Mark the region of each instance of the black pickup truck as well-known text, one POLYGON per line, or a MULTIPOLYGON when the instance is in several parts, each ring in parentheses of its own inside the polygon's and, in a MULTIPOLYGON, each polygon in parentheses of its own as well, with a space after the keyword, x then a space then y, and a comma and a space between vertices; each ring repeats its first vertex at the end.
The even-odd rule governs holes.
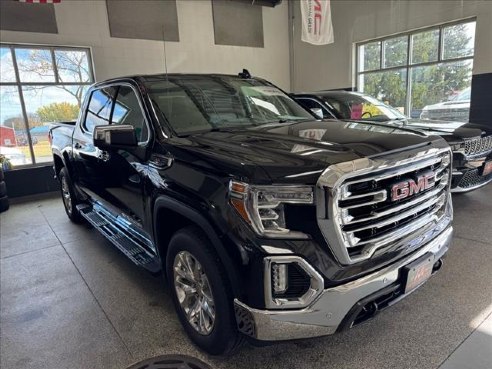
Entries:
POLYGON ((66 214, 76 223, 84 218, 89 222, 136 264, 156 273, 163 272, 182 325, 193 342, 211 354, 224 354, 233 350, 246 336, 261 341, 285 340, 328 335, 364 322, 416 289, 439 269, 452 237, 452 205, 450 196, 451 150, 443 139, 403 129, 367 131, 364 123, 317 120, 281 90, 264 80, 242 73, 237 76, 217 75, 172 74, 119 78, 95 84, 89 90, 75 126, 63 124, 50 130, 55 171, 60 183, 66 214))
POLYGON ((373 127, 367 126, 368 130, 374 129, 378 130, 381 124, 391 127, 402 127, 419 131, 431 135, 439 135, 447 141, 453 152, 453 173, 451 187, 451 191, 456 193, 467 192, 480 188, 492 182, 492 127, 459 121, 445 121, 408 118, 396 109, 370 96, 358 92, 348 91, 321 91, 308 93, 297 93, 291 95, 295 100, 318 117, 333 119, 362 121, 366 123, 377 123, 373 127))

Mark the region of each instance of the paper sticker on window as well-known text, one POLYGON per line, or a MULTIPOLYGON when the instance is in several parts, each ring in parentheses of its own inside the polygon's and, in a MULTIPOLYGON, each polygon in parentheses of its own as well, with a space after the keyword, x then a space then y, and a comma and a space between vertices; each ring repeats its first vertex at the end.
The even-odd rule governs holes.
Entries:
POLYGON ((258 92, 262 94, 262 95, 271 96, 284 96, 285 94, 277 88, 276 87, 268 86, 256 86, 252 87, 246 87, 250 90, 253 90, 254 92, 258 92))
POLYGON ((363 110, 363 104, 353 104, 351 107, 351 114, 350 119, 352 119, 357 120, 362 118, 363 110))

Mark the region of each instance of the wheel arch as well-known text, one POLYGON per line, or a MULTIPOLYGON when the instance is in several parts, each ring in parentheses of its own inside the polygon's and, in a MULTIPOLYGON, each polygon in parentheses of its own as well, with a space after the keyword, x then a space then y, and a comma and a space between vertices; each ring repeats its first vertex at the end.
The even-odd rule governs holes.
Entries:
POLYGON ((60 154, 56 153, 53 153, 53 166, 55 174, 58 178, 58 176, 62 168, 65 167, 65 163, 60 154))
POLYGON ((165 268, 166 262, 166 258, 169 242, 175 232, 187 226, 193 225, 201 229, 210 242, 225 269, 235 296, 239 295, 241 290, 238 278, 235 273, 234 261, 227 251, 223 242, 212 225, 202 214, 192 207, 172 198, 161 196, 155 200, 153 211, 153 233, 155 244, 160 256, 163 269, 165 268), (160 227, 164 222, 167 227, 160 227))

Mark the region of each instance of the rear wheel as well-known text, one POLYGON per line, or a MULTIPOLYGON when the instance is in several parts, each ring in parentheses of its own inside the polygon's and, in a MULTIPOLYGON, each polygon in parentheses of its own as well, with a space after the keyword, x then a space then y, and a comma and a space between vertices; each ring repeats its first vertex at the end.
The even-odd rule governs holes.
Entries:
POLYGON ((76 223, 80 223, 82 219, 80 213, 76 207, 78 203, 74 192, 73 185, 69 176, 66 168, 65 167, 60 170, 58 176, 60 181, 61 187, 61 193, 64 206, 67 215, 72 222, 76 223))
POLYGON ((228 279, 221 263, 208 239, 199 228, 192 226, 178 231, 171 239, 168 250, 166 268, 167 279, 169 282, 171 293, 180 321, 189 337, 197 346, 211 354, 220 355, 231 353, 242 343, 243 337, 237 329, 233 305, 233 298, 228 279))

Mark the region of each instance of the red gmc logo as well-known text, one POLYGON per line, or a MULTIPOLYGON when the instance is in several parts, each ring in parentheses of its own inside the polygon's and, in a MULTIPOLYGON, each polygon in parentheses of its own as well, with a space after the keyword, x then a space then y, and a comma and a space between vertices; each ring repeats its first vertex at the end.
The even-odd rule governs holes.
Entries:
POLYGON ((418 177, 416 182, 412 179, 407 180, 394 184, 391 189, 391 201, 395 201, 403 199, 414 195, 431 188, 435 186, 435 174, 431 172, 418 177))

